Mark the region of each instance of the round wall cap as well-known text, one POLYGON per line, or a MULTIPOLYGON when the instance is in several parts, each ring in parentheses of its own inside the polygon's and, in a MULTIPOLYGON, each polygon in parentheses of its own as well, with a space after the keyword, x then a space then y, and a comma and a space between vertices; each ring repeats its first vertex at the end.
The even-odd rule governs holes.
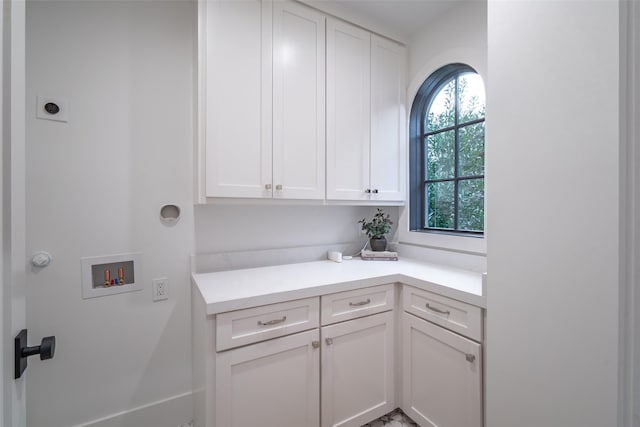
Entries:
POLYGON ((163 223, 171 224, 177 222, 179 219, 181 210, 178 205, 172 204, 165 204, 160 209, 160 218, 163 223))

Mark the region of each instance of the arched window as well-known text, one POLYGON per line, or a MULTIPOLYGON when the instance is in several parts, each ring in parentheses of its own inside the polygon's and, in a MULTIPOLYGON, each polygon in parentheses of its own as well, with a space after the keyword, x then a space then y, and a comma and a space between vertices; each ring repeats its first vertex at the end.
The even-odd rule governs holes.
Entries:
POLYGON ((412 231, 437 231, 463 234, 482 235, 484 231, 484 151, 485 93, 481 77, 473 68, 464 64, 450 64, 439 69, 426 79, 420 88, 413 102, 410 119, 410 174, 411 178, 410 201, 410 225, 412 231))

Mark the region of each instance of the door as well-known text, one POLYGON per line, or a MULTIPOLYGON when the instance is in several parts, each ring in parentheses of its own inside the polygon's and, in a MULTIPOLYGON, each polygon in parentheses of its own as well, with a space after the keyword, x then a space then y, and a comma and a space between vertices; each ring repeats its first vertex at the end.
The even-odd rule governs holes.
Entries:
POLYGON ((215 402, 208 402, 215 405, 216 426, 233 427, 259 426, 264 427, 302 426, 319 427, 319 360, 318 329, 312 330, 218 353, 216 357, 216 383, 215 402))
POLYGON ((370 188, 369 179, 370 109, 370 32, 338 20, 329 18, 327 22, 327 199, 348 200, 369 200, 369 195, 365 190, 370 188))
POLYGON ((2 174, 0 174, 2 205, 0 216, 2 226, 0 230, 3 244, 0 248, 1 261, 0 266, 2 285, 0 292, 1 315, 0 320, 3 342, 0 358, 2 365, 2 387, 0 391, 0 423, 5 426, 20 427, 26 426, 26 378, 14 379, 14 359, 13 348, 14 336, 25 327, 25 150, 25 48, 25 2, 2 0, 2 7, 0 11, 0 26, 2 33, 2 62, 0 91, 2 95, 1 119, 2 150, 0 154, 2 174))
POLYGON ((431 323, 407 313, 403 314, 403 409, 411 418, 424 427, 482 427, 482 403, 481 346, 477 343, 431 323))
POLYGON ((370 200, 399 201, 405 200, 405 127, 406 123, 405 104, 405 52, 403 47, 391 41, 372 34, 371 39, 371 100, 372 104, 371 133, 371 159, 370 182, 372 194, 370 200))
POLYGON ((391 411, 396 407, 394 391, 394 332, 393 311, 381 313, 327 326, 322 327, 322 427, 358 427, 391 411))
POLYGON ((293 2, 275 2, 274 6, 273 19, 273 155, 273 168, 274 198, 305 199, 324 199, 325 195, 325 19, 324 15, 314 10, 293 2))
POLYGON ((206 92, 204 103, 205 117, 204 139, 206 186, 206 197, 227 197, 272 198, 271 97, 271 2, 259 0, 243 1, 213 1, 201 2, 201 8, 206 8, 201 30, 201 39, 206 46, 203 50, 205 65, 201 82, 206 92))

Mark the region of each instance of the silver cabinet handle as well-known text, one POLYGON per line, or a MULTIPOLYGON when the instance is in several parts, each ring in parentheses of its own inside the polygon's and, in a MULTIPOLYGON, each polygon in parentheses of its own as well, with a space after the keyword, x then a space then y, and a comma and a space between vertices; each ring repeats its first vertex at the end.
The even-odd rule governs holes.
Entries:
POLYGON ((372 193, 377 194, 379 192, 378 189, 374 189, 373 191, 372 189, 372 193))
POLYGON ((446 310, 442 310, 435 307, 430 306, 428 302, 426 305, 426 308, 437 313, 449 315, 450 313, 450 311, 446 310))
POLYGON ((327 345, 329 345, 333 344, 333 339, 331 338, 326 338, 325 341, 327 345))
POLYGON ((272 188, 272 184, 265 184, 265 189, 267 190, 271 190, 272 188))
POLYGON ((361 306, 369 304, 371 301, 368 297, 366 300, 358 302, 349 302, 349 306, 361 306))
POLYGON ((283 185, 279 184, 277 186, 276 184, 276 189, 277 191, 281 191, 283 189, 283 185))
POLYGON ((475 355, 467 353, 466 355, 465 353, 466 360, 471 363, 473 363, 474 362, 476 358, 475 355))
POLYGON ((312 341, 312 348, 316 349, 320 347, 320 341, 312 341))
POLYGON ((372 193, 371 192, 371 189, 365 189, 365 191, 364 192, 368 194, 372 193))
POLYGON ((263 321, 259 321, 257 322, 259 326, 268 326, 284 322, 286 320, 286 316, 281 317, 283 318, 277 319, 276 319, 264 322, 263 321))

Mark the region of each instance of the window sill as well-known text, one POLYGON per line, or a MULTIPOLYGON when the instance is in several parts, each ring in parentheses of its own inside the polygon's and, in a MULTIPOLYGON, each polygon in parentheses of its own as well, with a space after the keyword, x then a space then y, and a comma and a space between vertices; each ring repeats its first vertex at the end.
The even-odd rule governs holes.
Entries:
POLYGON ((432 248, 483 256, 486 256, 486 236, 462 234, 464 235, 450 233, 422 230, 416 231, 398 230, 398 239, 399 243, 404 243, 432 248))

